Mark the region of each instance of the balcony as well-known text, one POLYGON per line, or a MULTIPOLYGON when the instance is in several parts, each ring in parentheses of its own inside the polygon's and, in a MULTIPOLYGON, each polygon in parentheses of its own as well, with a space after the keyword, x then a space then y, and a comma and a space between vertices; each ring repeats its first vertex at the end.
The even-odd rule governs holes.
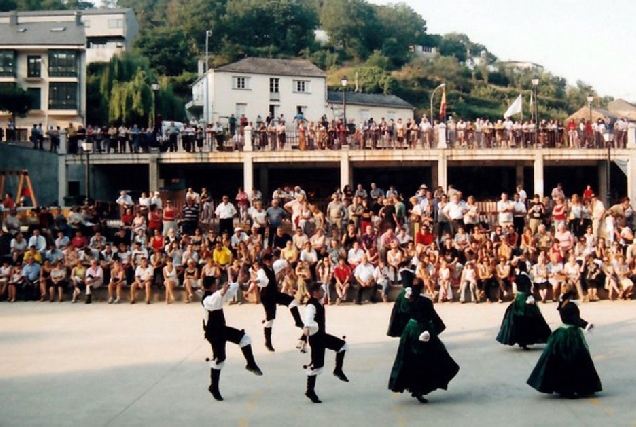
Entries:
POLYGON ((270 92, 269 96, 269 100, 279 102, 280 100, 280 93, 278 92, 270 92))

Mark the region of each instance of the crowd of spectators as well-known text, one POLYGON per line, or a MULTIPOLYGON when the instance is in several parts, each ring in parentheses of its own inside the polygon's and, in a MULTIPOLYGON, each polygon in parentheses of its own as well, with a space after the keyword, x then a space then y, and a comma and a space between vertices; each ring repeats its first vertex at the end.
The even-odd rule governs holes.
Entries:
POLYGON ((632 227, 634 215, 628 198, 607 209, 590 186, 568 198, 559 184, 548 197, 528 196, 520 185, 510 196, 503 192, 494 212, 485 212, 472 196, 465 197, 457 188, 430 189, 424 184, 407 197, 394 186, 385 191, 373 183, 367 189, 361 184, 336 190, 325 208, 322 201, 310 199, 301 187, 276 189, 267 200, 256 188, 248 194, 239 188, 235 197, 224 196, 215 203, 204 187, 199 194, 190 187, 181 200, 164 200, 159 192, 143 193, 136 201, 123 191, 117 200, 121 213, 115 230, 106 227, 93 206, 76 207, 66 216, 58 209, 41 208, 30 211, 25 234, 15 208, 9 205, 0 236, 0 295, 14 302, 16 298, 63 301, 65 296, 90 303, 94 288, 108 286, 108 303, 121 302, 123 288, 130 292, 128 300, 135 303, 138 289, 144 291, 145 301, 150 304, 153 291, 162 290, 166 304, 174 302, 177 289, 185 291, 184 301, 191 302, 203 281, 239 282, 244 290, 243 298, 259 300, 255 278, 263 255, 269 253, 288 263, 281 289, 302 301, 306 298, 307 281, 319 281, 328 287, 328 303, 361 302, 365 293, 374 302, 379 295, 386 302, 393 286, 401 284, 403 270, 410 269, 425 282, 426 291, 438 302, 459 300, 463 302, 502 301, 514 297, 514 274, 517 263, 527 262, 539 301, 550 302, 566 289, 574 289, 582 301, 593 301, 606 294, 612 299, 630 299, 636 272, 636 249, 632 227))
MULTIPOLYGON (((478 119, 471 121, 451 117, 447 120, 430 122, 426 116, 418 120, 407 118, 368 120, 356 123, 352 120, 346 124, 341 120, 328 120, 326 116, 317 121, 308 121, 301 113, 288 122, 284 116, 276 117, 269 114, 264 119, 259 115, 253 122, 243 115, 237 118, 232 114, 223 125, 219 122, 204 125, 194 120, 184 124, 166 121, 160 126, 143 128, 136 125, 115 125, 76 127, 71 123, 66 130, 68 138, 68 153, 75 154, 83 147, 82 142, 91 142, 90 151, 97 153, 147 153, 154 149, 163 152, 194 152, 244 149, 248 134, 254 150, 281 150, 295 148, 303 150, 341 149, 344 145, 356 149, 403 149, 420 147, 425 148, 542 148, 603 148, 609 145, 616 148, 625 148, 627 141, 628 120, 624 118, 613 120, 608 117, 594 121, 583 119, 576 123, 573 119, 566 123, 556 120, 515 120, 507 118, 498 120, 478 119), (446 141, 440 145, 439 135, 442 128, 446 141)), ((33 124, 29 138, 35 148, 44 149, 43 141, 49 141, 50 151, 57 151, 60 143, 60 126, 43 130, 42 125, 33 124)), ((15 135, 15 128, 10 134, 15 135)))

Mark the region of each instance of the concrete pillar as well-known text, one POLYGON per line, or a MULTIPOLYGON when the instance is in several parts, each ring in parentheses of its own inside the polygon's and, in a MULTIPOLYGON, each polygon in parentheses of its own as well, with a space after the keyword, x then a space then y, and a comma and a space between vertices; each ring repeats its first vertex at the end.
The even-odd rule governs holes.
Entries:
POLYGON ((250 152, 248 151, 253 151, 252 134, 252 127, 248 125, 248 126, 245 127, 244 132, 244 144, 243 151, 250 152))
POLYGON ((65 129, 61 129, 59 133, 59 136, 60 140, 58 150, 58 154, 67 154, 68 136, 68 135, 65 129))
POLYGON ((68 168, 67 170, 66 160, 64 155, 58 155, 58 206, 65 206, 64 199, 67 195, 68 184, 67 183, 67 176, 68 168))
MULTIPOLYGON (((446 125, 444 123, 440 123, 438 126, 438 144, 437 148, 442 149, 446 149, 447 147, 446 129, 446 125)), ((446 188, 445 185, 444 188, 446 188)))
POLYGON ((341 151, 340 168, 340 189, 344 188, 344 186, 348 185, 352 185, 352 171, 348 151, 341 151))
MULTIPOLYGON (((543 198, 545 190, 544 175, 544 162, 543 153, 539 151, 535 152, 534 167, 534 194, 538 194, 543 198)), ((531 195, 528 196, 531 197, 531 195)))
POLYGON ((525 189, 524 176, 524 164, 522 163, 517 163, 516 166, 516 176, 515 181, 516 179, 516 185, 521 185, 522 188, 525 189))
POLYGON ((607 204, 608 203, 607 182, 607 169, 608 163, 604 160, 598 161, 598 188, 596 192, 599 196, 601 201, 606 203, 606 207, 610 207, 607 204))
POLYGON ((251 194, 253 187, 254 183, 253 158, 253 154, 250 152, 244 154, 243 171, 243 189, 247 194, 251 194))
POLYGON ((636 151, 631 151, 629 155, 628 163, 627 168, 627 194, 633 206, 636 200, 636 151))
POLYGON ((447 152, 442 150, 438 156, 437 167, 437 186, 441 186, 446 193, 448 184, 448 169, 447 152))
POLYGON ((628 125, 627 138, 627 142, 626 147, 629 148, 636 148, 636 123, 629 123, 628 125))
POLYGON ((439 184, 438 183, 438 176, 439 162, 435 161, 431 163, 431 183, 430 188, 431 186, 431 191, 435 190, 439 184))
POLYGON ((149 168, 148 166, 149 177, 148 181, 149 185, 149 191, 159 191, 160 187, 159 182, 158 159, 158 154, 150 154, 149 157, 149 168))

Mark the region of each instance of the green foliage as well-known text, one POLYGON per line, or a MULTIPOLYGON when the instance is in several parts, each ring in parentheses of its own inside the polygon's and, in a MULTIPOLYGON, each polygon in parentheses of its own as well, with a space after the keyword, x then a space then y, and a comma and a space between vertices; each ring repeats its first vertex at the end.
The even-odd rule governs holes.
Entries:
POLYGON ((85 9, 94 8, 94 3, 89 1, 73 0, 0 0, 0 12, 5 12, 14 10, 23 11, 46 10, 85 9))
POLYGON ((228 0, 222 22, 222 26, 225 31, 225 41, 234 44, 243 46, 246 54, 252 56, 256 53, 271 56, 297 56, 304 49, 313 44, 314 38, 313 30, 317 27, 318 17, 315 8, 303 0, 228 0))
POLYGON ((183 118, 183 100, 176 97, 167 81, 160 81, 151 69, 149 60, 134 53, 126 53, 120 57, 113 57, 108 64, 95 65, 88 68, 87 73, 87 98, 90 102, 87 113, 88 123, 103 123, 107 122, 116 123, 136 124, 146 127, 154 113, 154 97, 157 96, 157 112, 164 117, 169 117, 178 120, 183 118), (155 95, 152 88, 153 83, 160 83, 160 88, 155 95))
POLYGON ((0 111, 5 111, 10 112, 14 120, 16 116, 22 116, 26 115, 30 108, 31 100, 30 96, 26 90, 13 86, 6 86, 2 85, 0 88, 0 111))
POLYGON ((194 71, 196 68, 196 61, 193 57, 194 53, 185 33, 180 28, 166 27, 156 27, 158 28, 148 29, 141 33, 136 41, 136 45, 145 57, 147 57, 153 69, 159 74, 164 75, 176 76, 185 71, 194 71))

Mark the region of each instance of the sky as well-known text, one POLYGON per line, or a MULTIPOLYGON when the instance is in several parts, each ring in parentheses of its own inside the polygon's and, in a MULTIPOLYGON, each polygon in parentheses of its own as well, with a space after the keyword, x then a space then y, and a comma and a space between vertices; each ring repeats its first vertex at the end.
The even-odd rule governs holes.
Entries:
POLYGON ((607 0, 603 2, 587 0, 536 0, 530 1, 508 0, 368 0, 372 3, 379 4, 405 2, 426 19, 429 33, 442 34, 452 32, 464 33, 474 42, 482 44, 501 60, 514 60, 534 62, 544 66, 546 71, 566 79, 572 86, 579 80, 591 85, 599 95, 625 99, 636 103, 636 81, 630 73, 636 72, 636 56, 633 52, 636 42, 636 0, 607 0))

